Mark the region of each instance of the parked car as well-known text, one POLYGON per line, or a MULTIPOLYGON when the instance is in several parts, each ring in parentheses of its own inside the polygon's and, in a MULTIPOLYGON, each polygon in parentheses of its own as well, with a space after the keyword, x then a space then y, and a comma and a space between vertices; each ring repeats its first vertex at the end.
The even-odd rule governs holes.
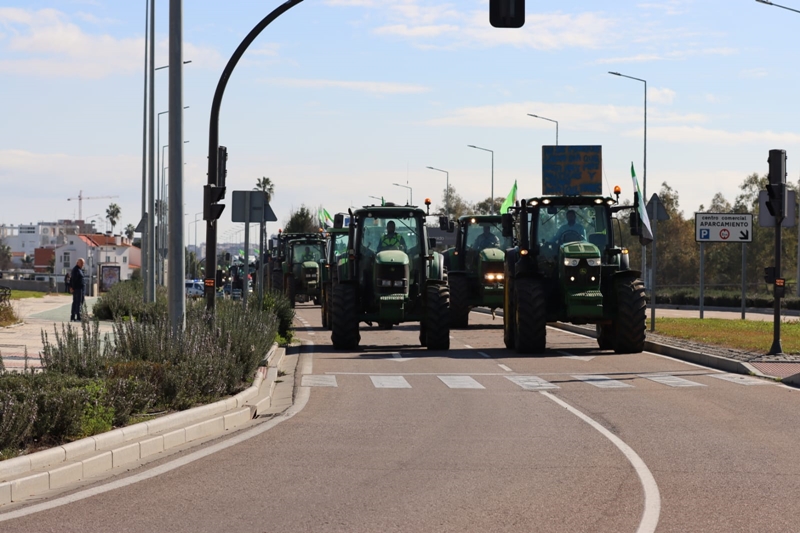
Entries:
POLYGON ((204 293, 204 288, 202 283, 198 281, 187 280, 185 283, 185 291, 186 297, 193 298, 198 298, 203 297, 204 293))

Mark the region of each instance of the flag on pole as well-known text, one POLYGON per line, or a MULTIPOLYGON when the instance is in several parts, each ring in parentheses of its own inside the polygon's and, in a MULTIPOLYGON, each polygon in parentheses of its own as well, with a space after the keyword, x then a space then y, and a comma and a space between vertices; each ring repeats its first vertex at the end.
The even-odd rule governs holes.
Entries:
POLYGON ((319 222, 321 227, 326 228, 333 226, 333 219, 326 209, 320 206, 318 213, 319 222))
POLYGON ((383 195, 381 198, 381 206, 385 206, 385 201, 383 195))
POLYGON ((645 246, 653 242, 653 235, 649 219, 646 208, 646 200, 643 198, 635 172, 633 162, 631 164, 631 172, 634 191, 638 196, 638 214, 642 224, 642 233, 639 237, 640 244, 645 246))
POLYGON ((502 204, 500 208, 500 214, 506 214, 507 210, 515 204, 517 197, 517 181, 515 180, 514 184, 511 190, 502 204))

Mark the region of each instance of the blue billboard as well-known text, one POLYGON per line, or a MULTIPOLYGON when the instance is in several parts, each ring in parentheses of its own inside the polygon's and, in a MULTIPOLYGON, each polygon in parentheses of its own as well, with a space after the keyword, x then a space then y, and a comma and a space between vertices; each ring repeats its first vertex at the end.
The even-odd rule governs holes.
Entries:
POLYGON ((542 146, 542 191, 544 195, 602 195, 602 146, 542 146))

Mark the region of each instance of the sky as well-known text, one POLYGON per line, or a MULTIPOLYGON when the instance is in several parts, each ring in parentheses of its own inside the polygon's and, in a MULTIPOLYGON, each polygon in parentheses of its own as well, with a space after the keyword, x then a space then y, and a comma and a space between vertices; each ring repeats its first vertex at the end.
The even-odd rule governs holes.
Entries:
MULTIPOLYGON (((644 178, 644 83, 608 74, 614 71, 647 81, 647 197, 666 183, 679 194, 681 209, 688 218, 718 192, 733 202, 743 179, 755 172, 766 174, 769 149, 787 150, 789 180, 800 178, 800 105, 795 97, 799 81, 797 35, 800 14, 751 0, 605 0, 527 1, 525 26, 520 29, 495 29, 488 23, 488 0, 305 0, 272 23, 246 52, 227 85, 220 114, 220 144, 229 147, 227 206, 220 221, 220 241, 241 239, 242 224, 231 223, 230 191, 252 189, 260 177, 269 177, 276 187, 272 206, 279 220, 267 226, 271 233, 303 204, 314 212, 321 205, 331 214, 384 199, 421 205, 426 197, 441 207, 446 180, 469 202, 507 194, 516 180, 521 198, 541 194, 541 146, 555 144, 555 123, 527 116, 532 113, 558 121, 559 145, 602 145, 605 194, 619 183, 623 199, 632 199, 630 165, 644 178)), ((146 0, 0 0, 0 225, 78 218, 78 194, 91 198, 83 201, 83 218, 101 221, 111 201, 121 206, 120 228, 141 218, 145 14, 146 0)), ((247 33, 281 2, 184 0, 184 106, 184 202, 186 244, 203 243, 202 190, 205 182, 211 100, 225 63, 247 33)), ((169 0, 156 0, 156 67, 168 64, 169 0)), ((168 70, 155 73, 156 112, 168 111, 168 70)), ((161 115, 160 145, 167 144, 167 115, 161 115)), ((800 0, 781 0, 780 4, 800 10, 800 0)))

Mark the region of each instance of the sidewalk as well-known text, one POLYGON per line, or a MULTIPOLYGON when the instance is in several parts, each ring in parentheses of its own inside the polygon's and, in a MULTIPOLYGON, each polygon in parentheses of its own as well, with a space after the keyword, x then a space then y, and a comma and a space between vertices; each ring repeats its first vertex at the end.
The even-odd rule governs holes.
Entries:
MULTIPOLYGON (((24 368, 25 362, 25 352, 27 348, 29 367, 41 367, 39 356, 43 349, 42 338, 42 329, 46 332, 50 342, 54 342, 54 328, 60 333, 62 328, 69 325, 81 327, 76 323, 70 323, 71 295, 53 294, 38 298, 28 298, 12 301, 12 305, 23 323, 5 328, 0 328, 0 352, 6 370, 16 370, 24 368)), ((111 322, 100 322, 100 334, 112 333, 113 328, 111 322)), ((96 298, 86 297, 86 307, 90 314, 96 298)))

